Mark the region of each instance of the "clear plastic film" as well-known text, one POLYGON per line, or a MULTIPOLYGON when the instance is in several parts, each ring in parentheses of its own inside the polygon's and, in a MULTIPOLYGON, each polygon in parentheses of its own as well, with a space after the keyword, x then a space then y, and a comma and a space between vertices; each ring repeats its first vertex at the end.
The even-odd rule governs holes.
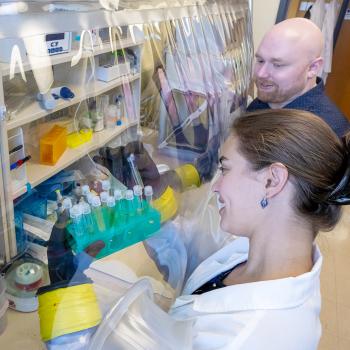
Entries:
MULTIPOLYGON (((220 146, 228 135, 232 120, 245 110, 252 63, 252 38, 249 2, 241 0, 229 1, 114 1, 41 1, 0 3, 0 63, 1 73, 0 104, 5 112, 2 127, 1 155, 3 167, 1 200, 3 217, 0 251, 3 260, 2 269, 5 274, 12 261, 18 257, 36 259, 50 280, 33 276, 39 297, 33 297, 31 306, 41 315, 64 291, 74 288, 74 293, 62 297, 63 301, 81 293, 81 300, 88 296, 86 322, 79 330, 73 326, 75 318, 66 319, 56 314, 47 322, 57 326, 53 332, 42 324, 42 336, 48 346, 74 344, 74 333, 83 334, 89 344, 92 335, 104 321, 112 305, 118 304, 140 279, 147 278, 152 296, 143 296, 120 321, 128 323, 132 314, 143 324, 141 311, 153 313, 144 306, 151 301, 163 317, 182 289, 187 277, 200 262, 233 238, 220 230, 215 198, 210 189, 217 168, 220 146), (90 283, 96 295, 96 300, 91 296, 90 283)), ((172 329, 188 332, 189 326, 163 321, 172 329)), ((77 313, 84 311, 84 302, 74 306, 77 313)), ((126 337, 131 331, 121 325, 126 337)), ((156 323, 148 328, 152 335, 156 323)), ((171 344, 171 338, 159 344, 171 344)))

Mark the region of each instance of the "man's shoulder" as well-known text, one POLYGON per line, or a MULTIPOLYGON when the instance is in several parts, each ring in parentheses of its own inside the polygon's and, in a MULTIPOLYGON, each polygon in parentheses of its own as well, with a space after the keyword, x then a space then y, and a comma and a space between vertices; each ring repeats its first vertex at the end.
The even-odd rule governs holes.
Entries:
POLYGON ((256 98, 248 105, 247 110, 247 112, 249 112, 262 109, 270 109, 269 105, 266 103, 261 101, 257 98, 256 98))
POLYGON ((320 91, 316 94, 307 93, 298 97, 284 108, 290 108, 302 110, 310 112, 318 116, 324 120, 333 130, 338 136, 342 136, 349 130, 350 126, 349 122, 345 116, 334 103, 325 93, 324 91, 320 91))

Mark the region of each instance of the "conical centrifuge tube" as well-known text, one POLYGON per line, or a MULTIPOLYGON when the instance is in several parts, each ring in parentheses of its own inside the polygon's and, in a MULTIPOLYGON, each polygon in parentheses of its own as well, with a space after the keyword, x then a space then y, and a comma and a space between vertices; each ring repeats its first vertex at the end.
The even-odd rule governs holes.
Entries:
POLYGON ((97 227, 100 232, 105 231, 106 228, 103 216, 100 198, 101 197, 95 196, 92 199, 92 204, 91 202, 92 208, 92 213, 94 218, 95 224, 96 222, 97 227))
POLYGON ((138 214, 141 214, 144 208, 143 209, 142 191, 142 187, 139 185, 135 185, 133 188, 133 190, 135 198, 135 202, 136 210, 138 214))

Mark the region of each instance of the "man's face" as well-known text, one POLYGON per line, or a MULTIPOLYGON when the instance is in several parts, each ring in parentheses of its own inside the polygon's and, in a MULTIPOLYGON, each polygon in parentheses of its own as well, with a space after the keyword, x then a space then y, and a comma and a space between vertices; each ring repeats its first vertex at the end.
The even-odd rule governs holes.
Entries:
POLYGON ((266 36, 263 40, 258 49, 256 55, 256 61, 254 67, 254 79, 257 89, 259 99, 264 102, 269 103, 273 103, 285 105, 308 90, 307 86, 308 80, 308 73, 311 62, 303 51, 298 43, 294 45, 286 40, 276 38, 272 36, 266 36))

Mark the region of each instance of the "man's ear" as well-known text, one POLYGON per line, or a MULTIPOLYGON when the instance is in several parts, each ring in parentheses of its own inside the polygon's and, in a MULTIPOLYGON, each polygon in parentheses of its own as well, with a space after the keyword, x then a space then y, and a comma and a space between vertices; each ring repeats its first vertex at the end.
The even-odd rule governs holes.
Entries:
POLYGON ((271 198, 273 197, 282 191, 286 184, 288 180, 289 174, 288 170, 284 164, 280 163, 274 163, 269 166, 269 167, 266 174, 266 186, 265 184, 266 192, 266 196, 267 198, 271 198))
POLYGON ((317 57, 319 58, 314 59, 309 66, 308 77, 309 78, 311 79, 317 77, 321 71, 321 70, 323 66, 324 60, 322 57, 317 57))

